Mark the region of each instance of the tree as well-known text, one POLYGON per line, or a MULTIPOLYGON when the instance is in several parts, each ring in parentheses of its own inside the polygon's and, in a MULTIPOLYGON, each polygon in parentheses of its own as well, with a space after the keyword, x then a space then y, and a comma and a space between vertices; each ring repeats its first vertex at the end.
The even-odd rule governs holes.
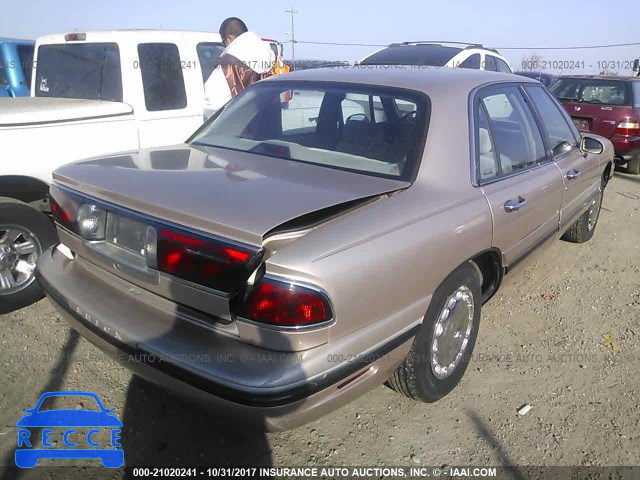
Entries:
POLYGON ((528 55, 523 56, 521 64, 521 70, 526 71, 535 71, 541 69, 543 64, 543 56, 536 53, 537 52, 532 52, 528 55))

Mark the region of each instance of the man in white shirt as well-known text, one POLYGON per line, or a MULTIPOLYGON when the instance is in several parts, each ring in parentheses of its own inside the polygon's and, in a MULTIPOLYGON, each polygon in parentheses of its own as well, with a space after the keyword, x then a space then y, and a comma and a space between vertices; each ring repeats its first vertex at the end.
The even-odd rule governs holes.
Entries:
POLYGON ((264 42, 257 34, 248 30, 244 22, 236 17, 226 19, 221 25, 220 32, 225 49, 220 56, 219 63, 205 83, 205 118, 209 118, 235 96, 252 84, 268 76, 274 67, 276 56, 268 42, 264 42))

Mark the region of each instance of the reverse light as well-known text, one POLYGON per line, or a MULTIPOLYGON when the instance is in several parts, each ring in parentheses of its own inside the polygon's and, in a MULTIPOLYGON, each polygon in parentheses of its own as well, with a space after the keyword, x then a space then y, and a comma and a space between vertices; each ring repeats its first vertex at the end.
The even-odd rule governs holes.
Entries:
POLYGON ((630 136, 636 136, 640 135, 640 122, 636 119, 630 118, 626 118, 621 122, 620 122, 615 131, 615 135, 630 136))
POLYGON ((77 211, 77 217, 78 233, 84 238, 88 240, 104 240, 105 236, 107 211, 95 205, 85 203, 80 206, 77 211))
POLYGON ((147 254, 147 264, 152 268, 154 262, 157 269, 164 272, 200 285, 222 290, 227 290, 236 286, 239 281, 245 280, 247 264, 251 258, 251 252, 239 247, 226 244, 192 234, 160 228, 154 233, 147 231, 147 253, 155 237, 156 242, 155 261, 152 254, 147 254))
POLYGON ((240 316, 253 321, 277 326, 292 327, 300 327, 316 325, 331 320, 332 312, 326 297, 321 293, 313 289, 286 283, 263 277, 251 293, 242 309, 240 316))

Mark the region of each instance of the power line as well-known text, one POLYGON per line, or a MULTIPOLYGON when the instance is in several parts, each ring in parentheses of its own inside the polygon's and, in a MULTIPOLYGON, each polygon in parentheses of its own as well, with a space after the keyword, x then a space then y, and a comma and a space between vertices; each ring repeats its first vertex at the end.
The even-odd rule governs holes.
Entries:
POLYGON ((625 47, 636 46, 640 46, 640 43, 625 43, 623 44, 595 45, 591 46, 584 46, 562 47, 498 47, 498 49, 503 50, 572 50, 593 49, 610 48, 625 47))
MULTIPOLYGON (((636 43, 628 43, 603 45, 581 46, 551 47, 495 47, 500 50, 576 50, 591 49, 614 48, 623 47, 640 46, 640 42, 636 43)), ((294 43, 319 45, 340 46, 351 46, 374 47, 385 47, 390 44, 372 44, 358 43, 336 42, 327 42, 311 41, 295 40, 294 43)))
POLYGON ((295 38, 294 21, 294 15, 298 13, 293 6, 292 6, 290 10, 285 10, 285 13, 289 13, 290 15, 291 27, 291 38, 290 43, 291 41, 292 55, 292 63, 294 71, 295 69, 295 46, 296 42, 295 38))

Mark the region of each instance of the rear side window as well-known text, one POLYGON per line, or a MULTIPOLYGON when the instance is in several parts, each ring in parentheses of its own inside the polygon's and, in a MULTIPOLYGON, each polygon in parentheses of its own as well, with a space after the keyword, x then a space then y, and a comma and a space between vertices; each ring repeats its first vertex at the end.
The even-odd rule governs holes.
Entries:
POLYGON ((526 86, 525 90, 530 97, 541 118, 544 127, 549 138, 554 156, 559 156, 569 151, 573 148, 577 148, 579 135, 572 123, 570 124, 565 114, 544 89, 539 87, 526 86))
POLYGON ((495 57, 494 56, 497 67, 497 71, 504 73, 512 73, 512 72, 508 64, 499 58, 495 57))
POLYGON ((215 43, 199 43, 196 48, 202 72, 203 82, 206 82, 213 71, 219 64, 219 58, 224 48, 223 44, 215 43))
POLYGON ((429 66, 443 66, 447 63, 457 54, 462 50, 460 48, 437 45, 404 45, 402 46, 391 46, 373 54, 361 62, 362 65, 406 65, 429 66))
POLYGON ((537 165, 546 161, 546 154, 543 140, 533 115, 517 87, 501 87, 487 90, 481 94, 478 106, 478 124, 477 137, 479 174, 480 180, 489 180, 496 177, 505 176, 537 165))
POLYGON ((34 46, 30 45, 19 45, 17 48, 20 61, 21 67, 23 71, 25 79, 25 83, 28 87, 31 83, 31 81, 33 62, 34 46))
POLYGON ((35 96, 104 100, 122 102, 122 84, 120 54, 117 44, 113 43, 62 44, 40 45, 38 52, 38 60, 36 72, 35 96))
POLYGON ((496 58, 490 55, 485 55, 485 70, 490 71, 498 71, 496 63, 496 58))
POLYGON ((628 82, 616 80, 581 78, 561 78, 552 87, 551 91, 560 100, 570 101, 596 105, 631 106, 632 102, 631 88, 628 82))
POLYGON ((481 60, 480 59, 480 54, 474 54, 469 57, 459 64, 459 68, 476 69, 480 69, 481 60))
POLYGON ((141 70, 146 107, 148 111, 157 111, 181 109, 187 106, 186 92, 178 48, 175 44, 165 43, 138 44, 139 64, 141 70))

